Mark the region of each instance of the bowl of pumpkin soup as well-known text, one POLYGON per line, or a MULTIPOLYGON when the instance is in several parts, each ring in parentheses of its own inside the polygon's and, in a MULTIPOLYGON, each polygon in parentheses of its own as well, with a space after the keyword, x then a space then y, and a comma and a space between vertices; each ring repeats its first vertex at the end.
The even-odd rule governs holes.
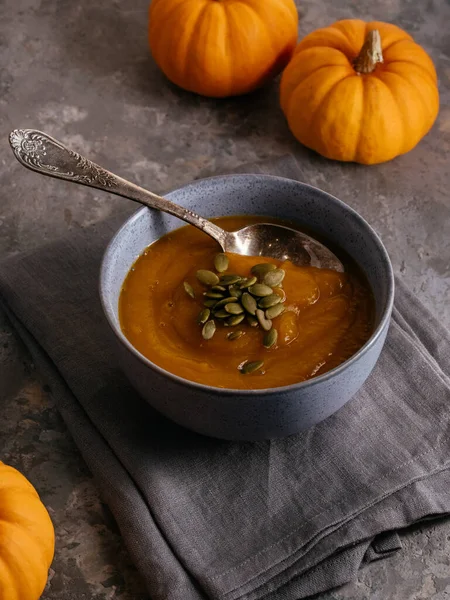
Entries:
POLYGON ((167 195, 171 200, 209 218, 231 231, 259 221, 285 224, 318 239, 336 254, 344 266, 343 273, 311 266, 297 266, 287 261, 222 253, 217 244, 205 234, 167 214, 142 208, 126 221, 109 244, 101 264, 100 295, 120 365, 141 396, 166 417, 198 433, 229 440, 257 440, 287 436, 313 426, 337 411, 358 391, 374 367, 383 346, 389 324, 394 292, 392 268, 386 250, 375 232, 352 208, 321 190, 296 181, 264 175, 232 175, 199 180, 167 195))

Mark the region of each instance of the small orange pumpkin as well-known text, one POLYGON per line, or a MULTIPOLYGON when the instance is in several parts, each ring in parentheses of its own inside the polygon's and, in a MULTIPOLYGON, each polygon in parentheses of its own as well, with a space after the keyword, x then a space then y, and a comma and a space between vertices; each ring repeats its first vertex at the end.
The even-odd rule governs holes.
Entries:
POLYGON ((47 581, 48 570, 53 559, 54 549, 54 529, 48 513, 31 483, 15 469, 0 462, 0 600, 39 600, 47 581))
POLYGON ((293 57, 282 76, 280 96, 281 106, 293 134, 301 143, 328 158, 370 164, 381 163, 411 150, 431 128, 438 114, 439 102, 436 71, 430 57, 409 35, 395 25, 381 22, 366 23, 360 20, 344 20, 309 34, 298 44, 293 57))
POLYGON ((187 90, 209 97, 224 97, 245 94, 259 87, 283 69, 291 57, 297 41, 298 15, 294 0, 152 0, 149 13, 149 43, 154 59, 170 81, 187 90))

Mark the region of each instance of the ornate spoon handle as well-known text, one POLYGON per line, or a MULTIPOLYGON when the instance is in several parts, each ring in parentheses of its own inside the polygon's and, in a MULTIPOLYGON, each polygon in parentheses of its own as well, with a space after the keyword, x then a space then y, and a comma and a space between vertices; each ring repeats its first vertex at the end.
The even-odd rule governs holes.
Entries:
POLYGON ((217 241, 224 249, 227 232, 199 215, 164 198, 142 188, 116 175, 66 147, 60 142, 45 133, 31 129, 16 129, 10 133, 10 143, 17 160, 24 166, 39 173, 99 189, 130 199, 151 208, 163 211, 181 219, 200 229, 217 241))

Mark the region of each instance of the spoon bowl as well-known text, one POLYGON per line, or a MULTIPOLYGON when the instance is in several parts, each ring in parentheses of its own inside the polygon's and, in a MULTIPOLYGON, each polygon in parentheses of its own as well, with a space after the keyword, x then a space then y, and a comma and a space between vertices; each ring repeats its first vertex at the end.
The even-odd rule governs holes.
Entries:
POLYGON ((299 266, 311 266, 319 268, 325 268, 343 272, 344 268, 340 260, 325 246, 310 236, 288 227, 267 223, 253 224, 228 234, 225 241, 224 251, 250 256, 261 256, 273 258, 279 260, 288 260, 299 266))
POLYGON ((98 189, 127 198, 150 208, 159 210, 175 216, 198 228, 218 242, 223 251, 250 256, 259 256, 290 261, 299 266, 311 265, 316 267, 345 271, 342 263, 331 251, 318 241, 291 228, 265 223, 251 225, 234 232, 228 232, 190 210, 140 187, 116 175, 66 147, 60 142, 43 132, 31 129, 16 129, 10 133, 10 143, 15 156, 22 165, 41 174, 69 181, 98 189))

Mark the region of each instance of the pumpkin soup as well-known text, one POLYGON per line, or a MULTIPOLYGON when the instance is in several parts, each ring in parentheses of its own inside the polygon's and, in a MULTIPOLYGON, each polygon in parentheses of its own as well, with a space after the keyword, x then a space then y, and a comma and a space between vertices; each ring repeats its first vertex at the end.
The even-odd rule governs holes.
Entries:
MULTIPOLYGON (((251 389, 271 388, 297 383, 324 373, 345 361, 364 345, 373 331, 373 296, 367 283, 353 262, 340 257, 345 266, 345 273, 311 267, 296 267, 291 262, 219 253, 215 242, 194 227, 185 226, 166 235, 147 248, 134 264, 123 285, 119 303, 120 321, 123 332, 136 349, 157 365, 178 376, 200 383, 220 388, 251 389)), ((234 217, 214 220, 225 229, 234 230, 263 219, 247 217, 234 217)))

